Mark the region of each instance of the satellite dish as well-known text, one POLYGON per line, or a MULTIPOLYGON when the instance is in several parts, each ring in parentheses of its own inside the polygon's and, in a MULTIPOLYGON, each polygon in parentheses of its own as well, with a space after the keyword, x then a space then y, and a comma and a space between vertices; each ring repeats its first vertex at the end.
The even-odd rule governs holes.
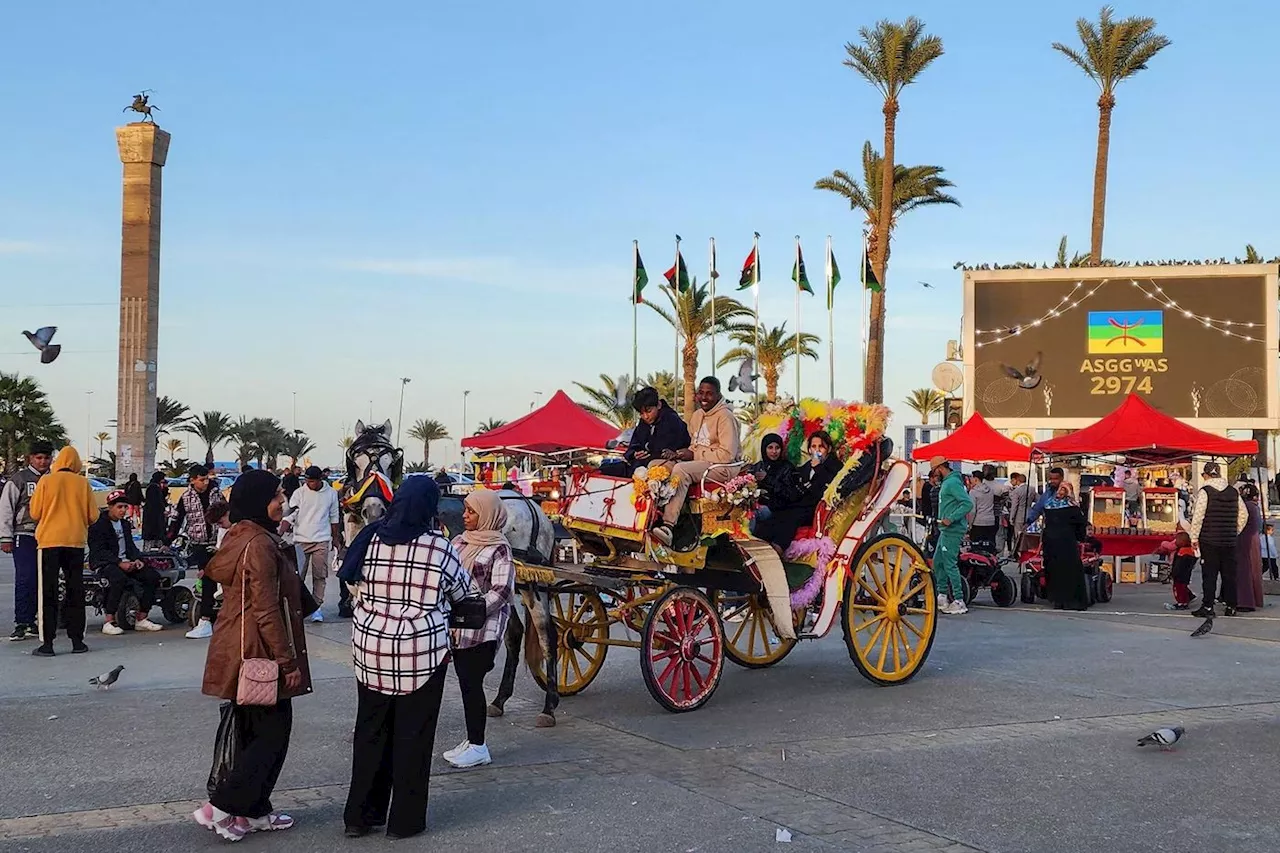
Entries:
POLYGON ((952 392, 959 388, 963 382, 963 376, 960 370, 955 364, 948 362, 942 362, 935 366, 931 375, 931 380, 936 388, 944 394, 952 392))

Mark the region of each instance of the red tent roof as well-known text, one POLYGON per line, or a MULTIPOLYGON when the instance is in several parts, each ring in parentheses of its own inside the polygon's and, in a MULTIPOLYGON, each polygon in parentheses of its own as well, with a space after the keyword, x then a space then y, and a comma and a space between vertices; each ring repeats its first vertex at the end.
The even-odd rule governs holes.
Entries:
POLYGON ((927 460, 935 456, 943 456, 950 460, 971 461, 1029 461, 1031 449, 1008 438, 991 427, 981 414, 975 412, 964 424, 944 439, 914 448, 912 454, 914 460, 927 460))
POLYGON ((1243 456, 1257 454, 1258 446, 1255 440, 1234 440, 1197 429, 1156 409, 1136 394, 1130 394, 1115 410, 1097 422, 1076 432, 1038 443, 1033 447, 1038 454, 1061 456, 1127 455, 1141 462, 1160 462, 1200 455, 1207 456, 1243 456))
POLYGON ((558 391, 544 406, 512 422, 479 435, 463 438, 461 447, 479 450, 517 450, 538 454, 551 454, 580 449, 604 450, 607 442, 617 437, 619 430, 591 414, 574 402, 562 391, 558 391))

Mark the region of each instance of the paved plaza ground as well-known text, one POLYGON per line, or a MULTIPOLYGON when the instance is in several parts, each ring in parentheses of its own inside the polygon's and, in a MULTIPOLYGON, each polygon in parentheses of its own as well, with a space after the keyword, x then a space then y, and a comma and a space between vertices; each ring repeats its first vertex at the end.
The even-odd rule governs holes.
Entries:
MULTIPOLYGON (((876 688, 858 676, 838 635, 802 645, 772 670, 748 671, 729 665, 717 694, 701 711, 675 716, 660 709, 643 688, 635 652, 613 648, 601 676, 581 695, 563 700, 556 729, 533 729, 539 695, 523 672, 507 715, 490 728, 494 765, 462 773, 439 764, 433 779, 428 834, 393 845, 410 850, 673 851, 972 851, 1269 851, 1280 849, 1274 805, 1280 778, 1280 607, 1219 623, 1211 637, 1190 639, 1198 620, 1162 611, 1168 586, 1118 587, 1114 601, 1085 614, 1055 612, 1039 606, 996 609, 983 594, 969 616, 943 620, 928 664, 915 681, 897 688, 876 688), (1188 731, 1175 753, 1137 749, 1138 736, 1172 723, 1188 731), (793 834, 790 844, 775 840, 779 826, 793 834)), ((96 633, 102 619, 90 616, 90 655, 32 659, 32 642, 0 643, 0 851, 136 850, 151 853, 206 850, 225 845, 189 821, 208 771, 218 704, 198 692, 206 642, 185 640, 180 629, 108 639, 96 633), (116 690, 95 692, 86 679, 122 662, 127 668, 116 690)), ((355 693, 348 657, 349 625, 336 621, 309 628, 316 692, 296 701, 294 738, 275 801, 299 819, 292 832, 247 838, 241 850, 302 851, 383 847, 381 837, 348 842, 341 836, 355 693)), ((436 752, 463 739, 461 707, 450 679, 436 752)), ((12 564, 0 558, 0 625, 12 622, 12 564)))

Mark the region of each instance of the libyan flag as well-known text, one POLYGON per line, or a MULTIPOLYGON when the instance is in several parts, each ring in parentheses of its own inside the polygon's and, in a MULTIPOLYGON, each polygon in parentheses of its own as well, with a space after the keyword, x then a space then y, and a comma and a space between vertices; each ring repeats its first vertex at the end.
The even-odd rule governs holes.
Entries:
POLYGON ((754 246, 744 262, 739 283, 739 290, 746 289, 759 282, 760 270, 757 250, 754 246))
POLYGON ((677 263, 664 274, 669 285, 674 289, 682 293, 687 292, 690 288, 690 280, 685 263, 681 254, 677 251, 677 263))
POLYGON ((812 295, 813 291, 812 287, 808 279, 802 253, 798 245, 797 248, 797 261, 793 265, 793 269, 791 278, 798 284, 799 289, 812 295))
POLYGON ((882 285, 875 273, 871 260, 868 243, 864 241, 863 266, 863 283, 865 288, 874 291, 882 291, 882 285))
POLYGON ((648 282, 648 277, 642 260, 637 250, 635 254, 635 265, 633 277, 633 302, 637 305, 643 304, 642 292, 648 282))

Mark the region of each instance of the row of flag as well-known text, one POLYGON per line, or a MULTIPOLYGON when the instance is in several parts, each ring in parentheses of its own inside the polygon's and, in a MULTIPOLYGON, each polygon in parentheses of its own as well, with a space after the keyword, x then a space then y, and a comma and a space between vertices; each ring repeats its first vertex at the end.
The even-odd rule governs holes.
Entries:
MULTIPOLYGON (((691 280, 677 238, 676 261, 664 274, 669 287, 681 293, 687 292, 691 286, 691 280)), ((738 286, 739 291, 758 285, 761 273, 758 246, 753 246, 743 265, 738 286)), ((634 252, 633 301, 636 305, 643 304, 643 291, 649 279, 637 245, 634 252)), ((801 247, 797 240, 796 257, 791 274, 791 280, 796 283, 799 290, 813 295, 814 291, 807 274, 801 247)), ((833 252, 828 249, 825 267, 825 274, 827 285, 828 309, 832 309, 834 290, 841 280, 841 274, 833 252)), ((881 285, 873 269, 864 239, 862 273, 864 286, 871 290, 881 290, 881 285)), ((710 274, 712 278, 718 278, 714 245, 712 244, 710 263, 710 274)))

